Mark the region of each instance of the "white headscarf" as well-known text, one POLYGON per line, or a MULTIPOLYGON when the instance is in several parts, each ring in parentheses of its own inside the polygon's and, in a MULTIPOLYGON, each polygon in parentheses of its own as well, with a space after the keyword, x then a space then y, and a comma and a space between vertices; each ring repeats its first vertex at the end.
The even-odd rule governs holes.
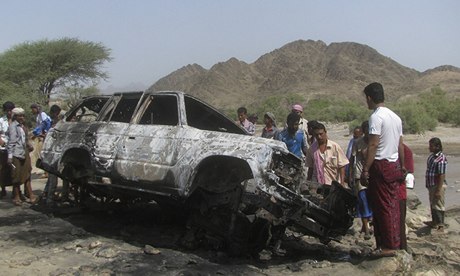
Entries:
POLYGON ((20 107, 17 107, 12 110, 12 114, 13 116, 18 115, 25 115, 25 111, 24 109, 20 107))

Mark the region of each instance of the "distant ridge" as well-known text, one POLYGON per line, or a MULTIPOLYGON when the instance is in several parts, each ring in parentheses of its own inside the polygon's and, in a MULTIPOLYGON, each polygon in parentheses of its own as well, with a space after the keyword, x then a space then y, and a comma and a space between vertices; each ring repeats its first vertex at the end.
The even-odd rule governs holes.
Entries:
POLYGON ((187 65, 160 79, 148 89, 149 91, 172 90, 181 90, 196 96, 219 107, 231 108, 250 103, 256 103, 268 96, 286 93, 293 93, 301 95, 306 101, 310 99, 325 96, 352 99, 357 99, 362 96, 362 90, 368 83, 376 81, 381 82, 385 87, 389 100, 395 100, 401 97, 428 90, 437 85, 447 92, 454 93, 460 93, 460 68, 448 65, 440 66, 426 71, 422 73, 402 65, 390 58, 382 55, 369 46, 353 42, 344 42, 327 44, 321 41, 306 40, 297 40, 271 52, 263 55, 253 63, 248 64, 233 57, 226 61, 215 64, 208 70, 197 64, 187 65))

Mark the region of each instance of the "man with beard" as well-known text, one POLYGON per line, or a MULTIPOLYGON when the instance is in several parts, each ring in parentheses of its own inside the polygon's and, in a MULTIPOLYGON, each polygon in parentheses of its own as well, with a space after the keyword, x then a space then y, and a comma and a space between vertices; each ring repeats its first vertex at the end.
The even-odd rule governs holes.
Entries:
POLYGON ((303 131, 299 131, 299 125, 300 115, 292 112, 287 117, 287 128, 286 128, 278 134, 277 140, 279 140, 285 143, 289 151, 297 156, 303 160, 303 154, 306 154, 307 147, 307 143, 306 138, 303 131))

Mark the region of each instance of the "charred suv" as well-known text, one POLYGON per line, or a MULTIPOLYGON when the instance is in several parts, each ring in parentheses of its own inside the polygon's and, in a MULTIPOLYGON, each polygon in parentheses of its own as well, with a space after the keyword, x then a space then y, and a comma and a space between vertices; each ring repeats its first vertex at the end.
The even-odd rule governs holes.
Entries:
POLYGON ((40 167, 49 172, 70 181, 86 194, 104 201, 120 201, 153 200, 162 205, 176 204, 185 208, 188 214, 187 233, 184 238, 184 243, 191 246, 202 241, 212 242, 214 246, 230 248, 235 252, 261 249, 275 236, 275 232, 291 227, 298 231, 327 241, 345 233, 352 223, 351 209, 353 205, 353 197, 338 186, 321 204, 298 192, 302 177, 301 160, 289 152, 283 142, 250 136, 230 119, 210 106, 196 98, 181 92, 151 92, 117 93, 111 96, 97 96, 84 99, 67 113, 64 119, 47 134, 41 154, 40 167))

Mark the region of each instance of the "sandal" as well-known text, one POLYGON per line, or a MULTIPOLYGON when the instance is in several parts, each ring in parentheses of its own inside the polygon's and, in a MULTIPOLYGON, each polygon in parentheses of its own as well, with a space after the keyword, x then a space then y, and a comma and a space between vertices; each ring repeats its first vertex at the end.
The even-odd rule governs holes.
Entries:
POLYGON ((20 200, 14 200, 12 201, 15 206, 22 206, 22 201, 20 200))
POLYGON ((432 228, 436 228, 437 226, 437 224, 433 221, 424 221, 423 223, 429 227, 432 228))
POLYGON ((36 204, 39 200, 40 199, 36 196, 32 198, 29 198, 27 202, 33 205, 34 204, 36 204))

